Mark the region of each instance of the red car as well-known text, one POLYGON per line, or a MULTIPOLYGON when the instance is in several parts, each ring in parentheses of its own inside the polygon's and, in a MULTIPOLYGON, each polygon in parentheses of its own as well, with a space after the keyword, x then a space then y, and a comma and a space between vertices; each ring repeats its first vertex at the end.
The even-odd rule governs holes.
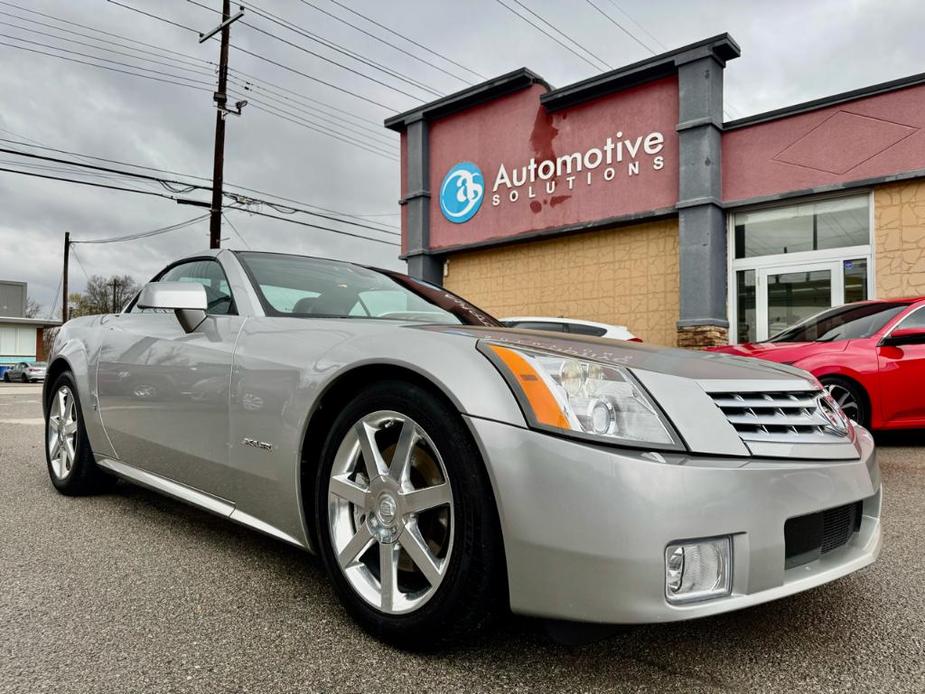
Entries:
POLYGON ((863 301, 828 309, 782 332, 765 342, 716 347, 712 351, 758 358, 791 365, 809 371, 819 379, 850 418, 871 429, 925 428, 925 296, 913 299, 863 301))

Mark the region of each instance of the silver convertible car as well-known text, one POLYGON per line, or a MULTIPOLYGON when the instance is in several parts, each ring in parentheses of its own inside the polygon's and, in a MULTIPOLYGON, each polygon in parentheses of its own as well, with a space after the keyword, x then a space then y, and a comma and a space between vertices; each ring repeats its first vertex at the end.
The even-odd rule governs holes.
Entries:
POLYGON ((470 632, 506 611, 573 622, 641 623, 683 620, 739 609, 819 586, 873 563, 881 548, 881 483, 871 435, 850 422, 810 374, 787 366, 612 340, 510 329, 449 291, 397 273, 346 263, 292 255, 221 250, 186 258, 167 267, 119 314, 72 319, 60 330, 50 357, 44 395, 47 465, 54 487, 69 496, 104 490, 118 477, 151 488, 320 555, 337 593, 352 616, 374 635, 404 647, 432 647, 470 632))

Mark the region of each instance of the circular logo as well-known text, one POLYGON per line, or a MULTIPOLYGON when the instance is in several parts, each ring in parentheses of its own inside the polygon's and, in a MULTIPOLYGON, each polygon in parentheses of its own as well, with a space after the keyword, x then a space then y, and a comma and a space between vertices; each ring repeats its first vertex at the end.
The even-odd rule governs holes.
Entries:
POLYGON ((478 166, 470 162, 460 162, 453 166, 444 177, 440 192, 440 209, 446 219, 454 223, 464 223, 473 217, 480 208, 484 195, 484 181, 482 173, 478 166))

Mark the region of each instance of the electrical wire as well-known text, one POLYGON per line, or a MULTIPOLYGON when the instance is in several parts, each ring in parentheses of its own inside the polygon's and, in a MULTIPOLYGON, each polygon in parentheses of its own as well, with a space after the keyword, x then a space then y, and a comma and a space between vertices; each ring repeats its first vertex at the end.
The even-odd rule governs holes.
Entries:
POLYGON ((638 21, 625 10, 614 0, 608 0, 608 2, 618 10, 622 14, 633 23, 657 45, 664 51, 668 48, 655 36, 650 32, 638 21))
MULTIPOLYGON (((136 39, 82 24, 34 10, 4 0, 0 0, 0 5, 7 6, 61 23, 85 29, 109 36, 127 41, 163 52, 180 56, 189 60, 209 64, 214 63, 195 56, 141 41, 136 39)), ((72 33, 89 38, 94 38, 84 34, 46 24, 22 17, 15 17, 21 20, 32 22, 68 33, 72 33)))
MULTIPOLYGON (((77 253, 73 247, 70 251, 84 275, 86 279, 88 284, 91 282, 90 276, 77 253)), ((72 245, 75 242, 71 242, 72 245)))
POLYGON ((70 242, 72 246, 76 244, 102 244, 122 242, 142 239, 170 232, 191 226, 210 217, 212 213, 208 213, 171 225, 148 231, 123 236, 98 239, 74 240, 70 242))
POLYGON ((173 196, 155 191, 151 191, 122 187, 113 185, 90 181, 79 180, 31 172, 0 167, 0 172, 4 172, 18 174, 26 176, 72 183, 88 186, 125 192, 129 192, 175 200, 177 199, 173 196))
MULTIPOLYGON (((241 24, 268 37, 272 38, 298 50, 386 88, 415 100, 422 101, 420 97, 401 89, 330 58, 268 31, 242 20, 241 24)), ((195 0, 187 0, 192 4, 211 11, 216 11, 204 5, 195 0)), ((438 96, 442 95, 438 92, 434 92, 438 96)))
POLYGON ((145 75, 116 68, 67 57, 30 48, 25 46, 21 46, 0 41, 0 46, 4 46, 59 59, 71 62, 85 65, 133 76, 192 89, 205 92, 212 92, 201 87, 191 84, 174 81, 153 76, 145 75))
MULTIPOLYGON (((82 41, 41 31, 30 27, 26 27, 0 20, 0 25, 4 25, 34 34, 84 46, 96 50, 102 51, 119 55, 133 59, 152 63, 178 70, 184 70, 201 76, 203 75, 212 76, 215 72, 204 67, 199 67, 193 68, 145 57, 133 55, 129 53, 111 48, 107 48, 98 46, 82 41)), ((8 14, 0 11, 0 15, 8 14)))
POLYGON ((655 51, 643 42, 620 23, 612 17, 606 13, 597 5, 591 0, 586 0, 587 3, 630 38, 652 55, 654 55, 655 51))
MULTIPOLYGON (((271 59, 242 47, 232 44, 232 48, 240 52, 310 80, 326 86, 363 101, 379 107, 390 112, 395 112, 399 110, 397 107, 391 106, 362 95, 316 77, 292 67, 271 59)), ((106 0, 125 9, 136 12, 153 19, 188 30, 199 35, 197 30, 140 10, 131 6, 112 0, 106 0)))
POLYGON ((471 68, 465 66, 402 34, 341 3, 337 0, 330 0, 331 3, 343 9, 348 11, 374 25, 416 46, 441 59, 473 74, 483 80, 487 80, 489 78, 471 68))
POLYGON ((244 245, 247 250, 251 250, 250 245, 231 220, 223 210, 222 216, 225 221, 238 237, 244 245))
POLYGON ((386 239, 378 239, 331 228, 319 225, 309 223, 299 220, 282 217, 259 211, 243 208, 230 206, 225 209, 240 211, 281 221, 292 223, 311 228, 328 231, 366 240, 394 246, 400 246, 400 244, 386 239))
MULTIPOLYGON (((501 5, 513 14, 539 31, 565 49, 592 67, 596 70, 601 70, 600 65, 593 62, 557 38, 525 16, 521 14, 509 5, 503 0, 495 0, 501 5)), ((611 67, 604 61, 599 58, 562 32, 517 0, 511 0, 518 5, 573 43, 590 55, 607 69, 611 67)))
MULTIPOLYGON (((19 145, 92 160, 151 171, 181 177, 206 181, 210 184, 204 188, 211 192, 211 178, 127 162, 89 155, 47 146, 41 143, 31 144, 5 138, 0 138, 0 142, 19 145)), ((299 200, 232 183, 225 182, 224 188, 233 188, 295 204, 304 208, 312 208, 335 215, 355 219, 398 215, 399 213, 354 214, 319 206, 299 200)), ((321 216, 311 210, 294 208, 306 214, 321 216)), ((352 223, 335 217, 324 217, 333 221, 338 221, 347 224, 352 223)), ((134 172, 121 171, 119 175, 131 177, 134 172)), ((373 222, 382 226, 389 226, 392 230, 398 227, 378 222, 373 222)), ((0 131, 20 137, 24 136, 5 130, 0 131)), ((81 166, 76 162, 68 162, 73 166, 81 166)), ((366 227, 377 230, 386 231, 375 227, 366 227)), ((227 196, 231 197, 232 193, 228 192, 227 196)), ((259 202, 268 202, 263 199, 259 202)))
MULTIPOLYGON (((324 46, 336 52, 351 58, 391 76, 405 83, 416 87, 437 96, 442 96, 444 93, 427 84, 396 71, 355 51, 348 49, 342 45, 313 33, 293 22, 285 19, 251 3, 246 4, 241 3, 242 7, 249 9, 259 17, 278 25, 324 46)), ((192 4, 218 12, 194 0, 187 0, 192 4)), ((254 28, 256 28, 246 22, 241 23, 254 28)))
POLYGON ((374 34, 320 7, 307 0, 301 0, 302 3, 331 18, 342 24, 352 28, 368 37, 394 49, 411 58, 442 73, 466 84, 473 84, 472 80, 461 77, 437 65, 418 56, 413 53, 374 34))

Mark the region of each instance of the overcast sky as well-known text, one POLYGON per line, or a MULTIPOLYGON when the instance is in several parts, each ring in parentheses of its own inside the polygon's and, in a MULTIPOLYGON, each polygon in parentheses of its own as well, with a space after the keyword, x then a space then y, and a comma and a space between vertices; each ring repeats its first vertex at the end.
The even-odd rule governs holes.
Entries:
MULTIPOLYGON (((728 31, 742 47, 742 56, 726 67, 727 117, 734 118, 925 71, 925 43, 921 37, 925 8, 921 0, 837 0, 769 2, 618 0, 520 0, 613 68, 642 59, 651 54, 600 14, 595 4, 657 52, 728 31)), ((362 217, 361 223, 397 229, 399 188, 398 137, 376 125, 386 116, 436 97, 432 94, 250 13, 232 29, 232 44, 355 93, 360 99, 233 49, 230 67, 256 77, 242 118, 228 118, 225 181, 362 217), (336 120, 342 137, 392 154, 378 154, 255 109, 257 103, 317 121, 305 99, 316 100, 336 120), (390 89, 263 34, 256 27, 391 85, 390 89)), ((123 74, 0 45, 0 134, 2 138, 174 171, 179 179, 211 175, 214 115, 209 86, 194 89, 123 74)), ((100 189, 0 172, 0 278, 29 282, 30 295, 50 311, 60 278, 64 231, 77 240, 127 235, 185 221, 206 211, 158 197, 100 189)), ((141 68, 213 83, 206 61, 217 61, 218 42, 197 43, 196 34, 130 11, 104 0, 1 0, 0 42, 135 72, 141 68), (60 30, 64 29, 122 43, 124 39, 94 33, 95 28, 159 47, 143 54, 60 30), (139 56, 135 59, 105 51, 106 47, 139 56), (129 63, 129 69, 100 59, 129 63), (62 24, 51 17, 85 25, 62 24), (95 47, 64 41, 63 36, 95 47)), ((339 0, 355 10, 487 77, 526 65, 558 87, 602 71, 573 55, 493 0, 339 0)), ((437 92, 450 93, 467 85, 321 13, 327 11, 471 82, 482 79, 429 54, 327 0, 254 0, 254 9, 262 9, 437 92)), ((143 282, 170 260, 208 245, 206 220, 192 227, 140 241, 75 247, 79 263, 72 264, 70 287, 81 290, 87 274, 129 273, 143 282)), ((236 212, 227 213, 250 247, 263 250, 286 250, 402 268, 396 247, 236 212)), ((185 0, 118 0, 126 4, 203 31, 213 27, 217 15, 185 0)), ((0 167, 87 180, 169 194, 160 184, 87 175, 52 164, 0 153, 0 167)), ((396 236, 293 214, 296 219, 394 241, 396 236)), ((226 224, 224 245, 238 249, 245 245, 226 224)), ((0 141, 2 147, 69 158, 63 155, 0 141)), ((221 0, 196 0, 218 9, 221 0)), ((181 195, 206 199, 202 192, 181 195)))

